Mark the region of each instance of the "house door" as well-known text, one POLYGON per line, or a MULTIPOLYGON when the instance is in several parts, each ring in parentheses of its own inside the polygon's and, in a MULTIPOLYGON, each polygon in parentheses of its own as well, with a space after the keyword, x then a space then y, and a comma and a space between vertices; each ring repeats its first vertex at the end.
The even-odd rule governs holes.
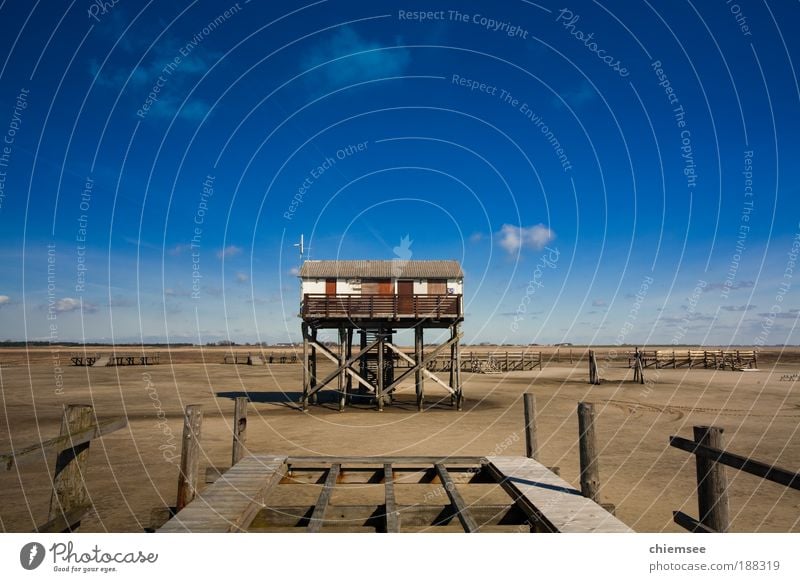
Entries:
POLYGON ((329 296, 336 295, 336 278, 328 278, 325 282, 325 294, 329 296))
POLYGON ((413 301, 413 280, 400 280, 398 283, 398 312, 402 314, 410 314, 414 312, 413 301))

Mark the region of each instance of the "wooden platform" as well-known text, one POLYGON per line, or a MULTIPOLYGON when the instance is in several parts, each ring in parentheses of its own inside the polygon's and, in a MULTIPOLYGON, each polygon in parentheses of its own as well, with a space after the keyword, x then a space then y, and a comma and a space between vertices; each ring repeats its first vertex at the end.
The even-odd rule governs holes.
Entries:
POLYGON ((227 532, 242 531, 275 532, 498 532, 536 533, 555 532, 632 532, 630 528, 536 461, 523 457, 289 457, 274 455, 256 455, 245 458, 222 475, 191 503, 157 531, 164 532, 227 532))

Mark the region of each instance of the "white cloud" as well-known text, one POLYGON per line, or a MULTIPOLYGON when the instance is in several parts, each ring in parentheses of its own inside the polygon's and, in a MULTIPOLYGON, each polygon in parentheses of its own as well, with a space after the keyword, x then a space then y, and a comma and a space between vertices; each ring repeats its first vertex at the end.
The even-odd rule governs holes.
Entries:
MULTIPOLYGON (((74 311, 81 311, 81 300, 69 297, 65 297, 56 301, 55 310, 60 313, 66 313, 74 311)), ((97 311, 97 306, 91 303, 85 302, 83 304, 83 311, 86 313, 91 313, 97 311)))
POLYGON ((497 234, 500 246, 510 254, 514 254, 518 252, 523 248, 528 248, 539 250, 556 238, 555 232, 541 223, 536 225, 528 227, 523 227, 506 224, 502 226, 500 232, 497 234))
POLYGON ((242 252, 241 248, 234 245, 230 245, 217 252, 217 256, 219 259, 232 257, 238 255, 242 252))
POLYGON ((237 272, 235 276, 237 282, 240 283, 245 283, 249 281, 249 276, 247 273, 243 272, 237 272))
POLYGON ((300 270, 299 269, 298 267, 292 267, 289 272, 290 275, 294 275, 295 276, 299 275, 300 270))
POLYGON ((5 305, 10 303, 10 297, 7 295, 0 295, 0 306, 5 305))
POLYGON ((592 306, 597 307, 602 307, 607 305, 606 301, 602 299, 596 299, 592 301, 592 306))

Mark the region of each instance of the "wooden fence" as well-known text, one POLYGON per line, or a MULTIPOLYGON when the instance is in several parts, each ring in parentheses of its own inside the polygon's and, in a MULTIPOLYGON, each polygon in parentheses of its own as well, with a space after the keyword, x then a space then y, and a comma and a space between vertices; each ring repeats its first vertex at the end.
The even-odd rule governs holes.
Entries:
MULTIPOLYGON (((706 369, 737 370, 757 368, 758 351, 753 350, 638 350, 643 367, 666 368, 671 368, 675 369, 683 367, 693 368, 701 366, 706 369)), ((627 353, 628 367, 635 367, 637 351, 627 353)))
POLYGON ((53 490, 47 522, 36 527, 35 531, 41 533, 61 533, 75 531, 80 525, 81 521, 92 508, 85 482, 87 472, 89 448, 91 441, 127 426, 126 418, 117 418, 101 421, 96 420, 93 407, 88 405, 67 405, 64 407, 60 435, 54 438, 0 455, 0 463, 4 464, 7 470, 55 450, 55 470, 53 474, 53 490))
POLYGON ((151 354, 118 354, 114 353, 108 354, 96 353, 91 355, 80 353, 74 353, 70 356, 70 360, 73 366, 95 367, 110 366, 149 365, 155 365, 160 363, 160 353, 156 352, 151 354))
POLYGON ((703 426, 694 426, 693 431, 694 441, 676 436, 670 436, 669 445, 688 452, 696 456, 696 471, 699 518, 696 519, 680 511, 673 512, 673 520, 679 525, 692 532, 699 533, 725 533, 730 528, 727 478, 725 471, 726 466, 796 490, 800 490, 800 474, 780 468, 776 466, 726 451, 723 447, 723 428, 703 426))

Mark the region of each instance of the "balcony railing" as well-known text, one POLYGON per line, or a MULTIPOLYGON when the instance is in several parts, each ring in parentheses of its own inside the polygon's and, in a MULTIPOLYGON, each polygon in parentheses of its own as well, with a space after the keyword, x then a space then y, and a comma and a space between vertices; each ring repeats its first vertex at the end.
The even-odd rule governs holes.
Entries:
POLYGON ((301 307, 301 315, 305 318, 388 318, 392 319, 425 318, 439 319, 460 317, 462 313, 462 294, 430 295, 368 295, 346 294, 333 295, 315 294, 305 294, 301 307))

